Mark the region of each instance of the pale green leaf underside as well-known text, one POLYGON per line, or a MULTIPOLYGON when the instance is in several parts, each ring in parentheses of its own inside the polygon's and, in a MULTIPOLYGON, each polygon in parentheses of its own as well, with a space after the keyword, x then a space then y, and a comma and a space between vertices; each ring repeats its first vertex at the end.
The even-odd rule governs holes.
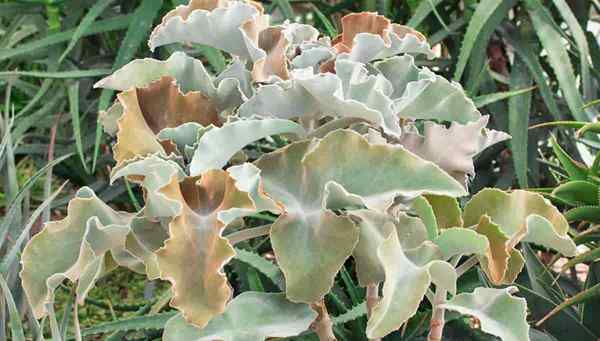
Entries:
POLYGON ((504 233, 510 236, 517 234, 524 236, 522 240, 537 243, 557 250, 567 256, 574 256, 576 252, 575 245, 567 235, 569 228, 568 222, 560 212, 546 199, 540 195, 535 193, 519 190, 508 193, 495 189, 487 188, 476 194, 466 205, 463 214, 465 226, 472 226, 478 224, 480 217, 487 214, 494 223, 498 224, 504 233))
POLYGON ((186 323, 181 315, 177 315, 169 320, 166 325, 163 337, 163 341, 178 341, 182 340, 193 341, 211 341, 215 340, 232 341, 263 341, 270 337, 287 337, 294 336, 308 329, 310 325, 317 315, 308 305, 290 302, 285 299, 285 295, 255 292, 244 292, 231 301, 223 314, 214 318, 202 329, 186 323))
POLYGON ((192 11, 186 19, 176 15, 169 17, 160 25, 155 28, 151 35, 148 43, 151 50, 163 45, 178 42, 187 42, 207 45, 248 60, 255 61, 265 56, 265 52, 261 50, 248 34, 242 27, 244 23, 254 20, 259 20, 259 13, 257 8, 245 2, 237 1, 226 2, 225 7, 220 7, 210 11, 199 9, 192 11))
POLYGON ((525 299, 513 296, 509 293, 516 288, 513 287, 504 289, 482 288, 476 288, 473 293, 464 293, 458 295, 442 306, 447 309, 457 311, 463 314, 474 316, 480 321, 482 330, 488 333, 499 337, 504 341, 529 341, 529 326, 526 319, 526 303, 525 299))
POLYGON ((271 237, 275 254, 286 278, 288 299, 304 302, 314 302, 321 298, 331 287, 335 275, 347 257, 351 254, 358 239, 358 230, 348 218, 336 215, 323 207, 325 201, 325 186, 333 181, 351 194, 360 197, 367 208, 383 210, 391 204, 397 195, 412 197, 424 192, 457 196, 465 194, 461 185, 434 165, 422 160, 407 152, 403 148, 386 145, 371 145, 360 134, 347 130, 336 130, 321 140, 296 142, 276 152, 265 155, 255 163, 261 170, 264 190, 269 197, 281 204, 285 211, 279 218, 272 228, 271 237), (374 173, 372 165, 380 165, 374 173))
POLYGON ((305 132, 303 128, 295 122, 284 119, 246 119, 227 122, 221 127, 214 127, 203 134, 198 140, 194 154, 190 164, 190 175, 193 176, 199 175, 210 169, 220 169, 225 166, 231 157, 245 146, 259 139, 273 135, 284 134, 293 134, 299 137, 303 136, 305 132))
POLYGON ((421 266, 416 265, 409 260, 402 249, 397 235, 393 233, 381 245, 377 252, 385 271, 385 281, 383 287, 383 296, 379 303, 374 307, 372 315, 368 321, 366 333, 369 338, 380 338, 396 330, 411 317, 415 314, 427 290, 432 282, 438 286, 451 292, 455 292, 457 275, 453 267, 448 263, 441 261, 433 261, 421 266))
POLYGON ((487 239, 484 235, 479 234, 473 230, 464 228, 451 228, 442 230, 439 236, 435 239, 435 243, 440 249, 442 251, 443 259, 447 260, 456 255, 466 255, 473 254, 484 255, 489 247, 489 243, 487 239))
POLYGON ((115 266, 113 259, 119 264, 129 266, 136 271, 145 272, 140 260, 125 249, 125 241, 133 215, 115 211, 98 199, 90 188, 84 187, 78 191, 75 198, 69 204, 67 217, 59 221, 48 223, 40 233, 33 237, 24 250, 22 257, 23 270, 21 272, 23 287, 36 317, 41 318, 47 313, 45 304, 53 301, 55 288, 65 279, 78 282, 77 289, 78 302, 82 303, 87 293, 101 275, 115 266), (109 253, 111 257, 105 258, 109 253))

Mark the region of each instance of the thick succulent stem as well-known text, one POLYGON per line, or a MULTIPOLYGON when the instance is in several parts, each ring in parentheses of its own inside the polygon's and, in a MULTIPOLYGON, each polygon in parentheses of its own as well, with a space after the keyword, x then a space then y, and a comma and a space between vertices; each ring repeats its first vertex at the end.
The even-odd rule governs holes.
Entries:
MULTIPOLYGON (((374 307, 379 301, 379 285, 378 283, 376 284, 371 284, 367 286, 366 291, 367 318, 370 318, 372 314, 372 311, 374 307)), ((378 338, 373 338, 375 339, 368 339, 371 340, 375 341, 379 341, 382 339, 378 338)))
POLYGON ((335 341, 337 340, 333 332, 333 323, 327 311, 324 301, 323 300, 319 302, 312 305, 313 309, 318 312, 318 316, 311 326, 311 328, 318 336, 320 341, 335 341))
POLYGON ((433 303, 433 312, 430 325, 430 331, 428 337, 428 341, 442 341, 443 330, 445 322, 445 309, 439 306, 446 302, 447 291, 441 288, 437 288, 433 303))

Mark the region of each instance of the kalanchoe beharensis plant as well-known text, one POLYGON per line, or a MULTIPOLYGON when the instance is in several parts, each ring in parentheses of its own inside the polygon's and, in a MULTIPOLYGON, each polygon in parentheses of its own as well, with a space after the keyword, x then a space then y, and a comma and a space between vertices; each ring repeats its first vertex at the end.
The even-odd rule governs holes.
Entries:
POLYGON ((293 23, 271 26, 259 3, 227 0, 193 1, 168 13, 149 38, 150 49, 176 42, 207 44, 232 56, 230 65, 216 77, 208 73, 200 61, 178 51, 164 61, 146 59, 133 61, 95 85, 120 91, 115 104, 100 116, 106 132, 115 136, 113 180, 124 177, 142 186, 146 205, 138 213, 117 212, 97 198, 91 189, 83 187, 69 205, 67 218, 51 223, 30 241, 23 254, 22 284, 37 317, 43 317, 53 302, 53 291, 65 278, 75 282, 79 304, 98 278, 119 265, 172 283, 172 306, 181 312, 165 325, 164 340, 264 340, 270 337, 290 337, 312 329, 322 341, 336 339, 323 299, 332 287, 334 278, 347 259, 354 258, 359 285, 366 287, 368 323, 365 332, 369 339, 379 339, 398 329, 414 315, 425 297, 433 305, 429 340, 441 340, 446 309, 477 317, 483 330, 506 341, 529 340, 525 300, 514 296, 513 282, 525 263, 516 245, 523 240, 550 248, 571 257, 576 247, 567 234, 569 226, 559 211, 541 196, 523 191, 504 192, 487 188, 472 197, 462 211, 456 198, 466 196, 469 179, 474 175, 473 158, 485 148, 510 137, 504 133, 485 129, 489 117, 481 115, 459 85, 415 64, 415 56, 434 57, 423 35, 373 13, 349 14, 342 19, 343 33, 331 41, 311 26, 293 23), (234 297, 223 268, 236 254, 235 243, 267 235, 285 280, 280 293, 245 292, 234 297), (478 288, 473 292, 457 294, 457 278, 477 263, 497 288, 478 288), (273 224, 247 227, 248 217, 263 212, 277 217, 273 224), (276 150, 263 154, 260 148, 246 148, 266 138, 276 150))

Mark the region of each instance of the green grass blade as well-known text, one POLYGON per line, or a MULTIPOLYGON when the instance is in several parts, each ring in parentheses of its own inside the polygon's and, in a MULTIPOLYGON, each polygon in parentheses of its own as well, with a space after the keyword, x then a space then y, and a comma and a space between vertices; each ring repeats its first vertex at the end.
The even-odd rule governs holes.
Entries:
POLYGON ((71 118, 76 145, 76 149, 84 169, 88 174, 89 172, 85 159, 83 147, 82 142, 80 121, 79 108, 79 82, 75 82, 68 87, 68 95, 71 118))
POLYGON ((549 79, 547 78, 538 58, 534 53, 537 49, 524 41, 518 31, 503 31, 503 36, 525 63, 529 69, 529 72, 534 79, 540 90, 540 93, 544 101, 550 112, 556 120, 561 120, 564 116, 559 109, 549 84, 549 79))
POLYGON ((435 8, 438 4, 442 2, 442 0, 422 0, 419 4, 414 13, 406 25, 415 28, 420 25, 435 8))
MULTIPOLYGON (((531 92, 526 92, 510 98, 508 106, 509 112, 509 134, 513 137, 509 143, 512 153, 514 166, 518 182, 521 188, 528 188, 528 130, 532 96, 531 92)), ((510 75, 510 89, 517 89, 531 85, 532 79, 525 64, 521 59, 517 57, 510 75)))
POLYGON ((281 11, 285 19, 289 20, 293 22, 294 20, 294 12, 292 7, 288 0, 274 0, 274 2, 281 11))
POLYGON ((226 68, 227 62, 222 52, 215 48, 209 46, 203 45, 199 45, 199 49, 202 55, 206 58, 208 62, 214 69, 218 73, 222 72, 226 68))
POLYGON ((165 312, 167 313, 128 318, 116 321, 98 324, 92 327, 82 330, 82 336, 86 336, 109 333, 119 331, 128 331, 154 329, 162 329, 169 319, 177 314, 177 312, 165 312))
POLYGON ((50 327, 52 339, 52 341, 63 341, 58 322, 56 316, 53 303, 46 303, 46 308, 48 312, 48 318, 50 321, 50 327))
POLYGON ((578 20, 565 0, 552 0, 555 6, 567 25, 576 44, 578 49, 580 60, 580 68, 583 91, 583 96, 584 100, 588 101, 595 98, 595 92, 593 87, 593 83, 590 72, 590 64, 589 60, 590 56, 590 50, 584 31, 580 25, 578 20))
MULTIPOLYGON (((69 41, 75 33, 75 29, 54 33, 42 39, 23 44, 15 48, 9 49, 0 49, 0 61, 19 56, 30 54, 41 49, 45 49, 50 46, 69 41)), ((82 36, 94 35, 100 33, 124 29, 130 24, 132 17, 128 15, 125 15, 99 21, 86 32, 82 36)))
POLYGON ((525 0, 527 8, 537 35, 548 55, 548 60, 556 75, 561 90, 573 117, 578 120, 583 121, 590 121, 592 117, 583 110, 584 102, 577 88, 577 80, 566 49, 563 43, 562 37, 546 14, 544 6, 537 0, 525 0))
POLYGON ((367 311, 366 310, 366 302, 361 302, 343 314, 338 316, 332 317, 332 322, 336 325, 344 324, 351 321, 355 320, 361 317, 366 315, 367 311))
POLYGON ((99 0, 90 8, 88 12, 81 21, 81 22, 73 34, 69 43, 69 44, 59 59, 58 61, 59 65, 70 52, 79 40, 87 31, 94 22, 97 17, 115 0, 99 0))
POLYGON ((493 103, 518 96, 524 94, 529 93, 537 87, 531 86, 529 87, 521 88, 508 91, 498 92, 495 93, 482 95, 474 98, 473 101, 477 108, 481 108, 493 103))
POLYGON ((16 194, 16 195, 9 205, 3 220, 0 224, 0 248, 2 248, 6 238, 9 229, 14 219, 18 214, 21 201, 25 194, 48 169, 60 163, 73 155, 74 154, 70 153, 54 160, 48 163, 41 168, 27 180, 16 194))
POLYGON ((259 255, 253 252, 239 248, 235 248, 236 256, 234 258, 249 265, 259 271, 272 281, 276 285, 280 288, 283 288, 284 282, 283 275, 280 269, 275 265, 271 262, 265 259, 259 255))
MULTIPOLYGON (((122 42, 118 53, 114 63, 112 69, 115 70, 124 65, 132 59, 151 28, 154 20, 158 14, 163 4, 163 0, 157 0, 153 1, 142 1, 133 14, 126 34, 122 42)), ((95 170, 99 153, 102 134, 102 126, 98 120, 96 126, 94 151, 92 165, 92 174, 95 170)), ((99 111, 105 110, 109 106, 113 91, 105 88, 101 93, 98 107, 99 111)))
POLYGON ((316 15, 317 19, 322 23, 328 36, 333 37, 331 38, 335 37, 339 34, 338 33, 335 27, 331 21, 319 10, 317 6, 313 6, 313 10, 316 15))
POLYGON ((13 341, 25 341, 24 330, 21 321, 21 317, 18 310, 11 293, 9 287, 7 283, 2 275, 0 275, 0 286, 4 294, 4 297, 8 307, 9 316, 11 332, 11 336, 13 341))
POLYGON ((28 222, 25 226, 20 235, 10 249, 5 254, 0 264, 0 273, 5 274, 9 269, 12 264, 17 258, 18 254, 21 250, 21 248, 26 240, 28 239, 29 235, 31 229, 45 209, 56 197, 63 189, 67 182, 65 182, 53 193, 41 203, 31 215, 28 222))
MULTIPOLYGON (((461 79, 465 70, 468 61, 472 58, 476 57, 482 61, 484 56, 478 56, 485 53, 485 47, 491 35, 498 24, 506 15, 509 9, 513 6, 516 1, 510 0, 483 0, 478 4, 474 14, 469 22, 462 44, 453 79, 457 81, 461 79)), ((472 60, 470 61, 475 64, 483 64, 481 63, 476 63, 472 60)))
POLYGON ((600 283, 580 292, 573 296, 566 299, 561 303, 549 312, 546 316, 536 323, 536 326, 540 326, 542 324, 548 319, 563 310, 574 305, 581 303, 590 301, 595 300, 600 296, 600 283))
POLYGON ((56 78, 61 79, 94 77, 106 75, 111 73, 111 70, 107 69, 89 69, 87 70, 61 71, 55 72, 33 71, 8 71, 0 72, 0 77, 17 76, 21 76, 41 78, 56 78))
POLYGON ((14 1, 15 2, 1 3, 0 6, 0 17, 7 17, 17 15, 29 14, 42 13, 43 9, 43 5, 38 3, 21 3, 14 1))

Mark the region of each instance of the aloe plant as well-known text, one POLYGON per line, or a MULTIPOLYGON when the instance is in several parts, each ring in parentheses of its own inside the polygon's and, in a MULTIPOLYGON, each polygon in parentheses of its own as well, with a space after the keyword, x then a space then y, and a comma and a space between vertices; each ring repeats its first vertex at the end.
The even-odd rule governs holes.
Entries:
POLYGON ((487 147, 510 138, 506 133, 486 129, 487 120, 459 85, 415 64, 415 59, 435 56, 423 34, 373 13, 353 13, 342 18, 342 33, 332 41, 307 24, 286 23, 272 27, 261 6, 251 1, 193 1, 166 14, 149 39, 150 49, 177 42, 203 44, 229 54, 231 62, 218 76, 211 75, 200 61, 177 51, 164 61, 152 59, 134 60, 95 85, 102 88, 120 91, 114 104, 100 115, 106 133, 116 136, 111 182, 122 177, 143 187, 144 207, 138 212, 119 212, 100 200, 90 188, 82 187, 69 205, 67 218, 50 223, 26 245, 22 258, 22 284, 37 319, 51 312, 55 288, 66 278, 76 284, 76 299, 81 304, 98 279, 117 266, 171 282, 173 295, 170 304, 180 312, 166 323, 163 340, 264 340, 270 337, 292 337, 310 329, 322 340, 336 339, 324 298, 333 286, 334 278, 349 258, 354 258, 359 284, 367 289, 367 337, 376 341, 398 329, 414 315, 424 298, 433 306, 429 341, 442 340, 446 309, 478 318, 483 331, 507 341, 529 339, 525 300, 514 295, 516 288, 511 286, 525 262, 517 246, 522 241, 539 244, 573 257, 576 247, 568 235, 568 223, 558 210, 540 195, 523 191, 504 192, 486 188, 471 198, 462 211, 457 198, 467 196, 470 179, 475 176, 473 158, 487 147), (235 244, 267 235, 284 280, 282 293, 246 292, 234 296, 224 268, 236 254, 235 244), (477 288, 471 293, 457 293, 457 279, 477 263, 496 288, 477 288), (271 224, 255 225, 261 213, 277 217, 271 224))

